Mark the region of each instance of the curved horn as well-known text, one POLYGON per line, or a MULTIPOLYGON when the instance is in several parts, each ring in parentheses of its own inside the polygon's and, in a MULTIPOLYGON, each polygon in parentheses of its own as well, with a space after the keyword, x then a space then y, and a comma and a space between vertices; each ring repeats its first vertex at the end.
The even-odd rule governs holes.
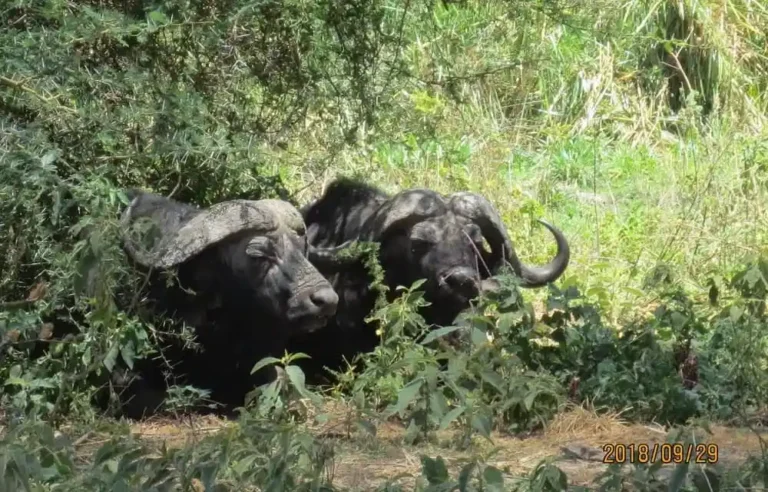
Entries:
POLYGON ((286 201, 275 199, 263 199, 256 201, 247 201, 248 203, 255 204, 257 203, 259 207, 269 209, 277 222, 302 235, 306 233, 306 226, 302 215, 298 208, 286 201))
POLYGON ((522 263, 517 256, 502 220, 492 205, 486 198, 474 193, 462 192, 451 195, 449 201, 449 207, 456 213, 470 219, 480 226, 483 234, 487 239, 492 249, 491 258, 489 267, 492 274, 497 273, 504 261, 509 262, 515 272, 522 280, 521 286, 530 288, 543 286, 553 282, 563 274, 567 267, 570 259, 570 248, 562 232, 550 224, 542 220, 538 220, 554 235, 557 245, 557 253, 554 259, 546 265, 541 267, 531 267, 522 263))
POLYGON ((136 189, 130 189, 127 193, 130 200, 128 207, 123 211, 120 221, 120 228, 122 233, 123 247, 131 258, 142 266, 149 267, 155 266, 157 251, 167 247, 163 244, 168 242, 167 236, 171 235, 183 225, 201 212, 199 208, 186 204, 155 194, 136 189), (134 228, 139 221, 148 222, 148 229, 137 234, 134 228))
POLYGON ((290 204, 277 200, 235 200, 219 203, 203 210, 151 193, 142 193, 134 198, 123 214, 121 222, 127 234, 127 229, 140 219, 149 219, 154 227, 152 242, 148 249, 136 244, 134 239, 126 235, 124 239, 125 247, 134 260, 146 267, 167 268, 180 264, 210 246, 238 232, 245 230, 264 231, 272 231, 283 225, 299 231, 305 227, 298 211, 290 204))
POLYGON ((431 190, 421 189, 411 189, 397 194, 384 203, 366 223, 360 235, 361 239, 367 241, 377 241, 392 228, 407 223, 413 223, 433 216, 446 210, 446 204, 443 198, 437 193, 431 190))

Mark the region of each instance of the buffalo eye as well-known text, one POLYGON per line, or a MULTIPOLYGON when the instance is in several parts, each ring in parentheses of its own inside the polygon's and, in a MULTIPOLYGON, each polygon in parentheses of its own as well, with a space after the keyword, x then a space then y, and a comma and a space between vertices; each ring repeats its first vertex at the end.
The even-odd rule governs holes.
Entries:
POLYGON ((418 239, 411 239, 411 253, 415 255, 423 255, 429 250, 432 245, 429 241, 418 239))

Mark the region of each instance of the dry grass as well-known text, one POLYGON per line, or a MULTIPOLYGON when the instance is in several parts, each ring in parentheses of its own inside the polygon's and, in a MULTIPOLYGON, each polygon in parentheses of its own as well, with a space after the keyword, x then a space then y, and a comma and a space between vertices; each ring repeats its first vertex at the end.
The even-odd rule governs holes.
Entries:
POLYGON ((213 416, 201 416, 184 417, 183 419, 163 418, 152 419, 132 425, 132 433, 138 437, 151 441, 163 441, 169 446, 181 446, 192 445, 210 434, 235 424, 229 420, 213 416))
MULTIPOLYGON (((648 444, 665 442, 667 429, 658 425, 628 424, 616 413, 599 414, 591 408, 579 407, 570 408, 558 414, 546 429, 534 435, 522 437, 494 434, 492 443, 479 439, 475 441, 474 449, 459 451, 443 445, 453 437, 451 430, 438 434, 437 442, 416 446, 408 446, 403 443, 404 427, 396 422, 383 422, 378 425, 376 438, 356 431, 349 425, 351 410, 338 402, 331 402, 324 412, 329 418, 322 424, 312 424, 309 429, 318 437, 334 443, 335 457, 332 475, 335 483, 353 490, 369 489, 402 474, 402 485, 411 486, 421 472, 421 455, 443 457, 454 475, 460 466, 482 452, 498 449, 488 462, 512 476, 519 476, 530 472, 544 459, 556 459, 559 467, 568 475, 570 483, 587 484, 605 470, 603 446, 607 444, 648 444)), ((161 419, 132 424, 134 434, 155 444, 165 443, 169 446, 192 445, 206 435, 236 423, 213 417, 190 417, 183 420, 161 419)), ((700 442, 718 444, 721 462, 739 462, 749 455, 761 452, 758 435, 747 429, 712 425, 713 435, 700 435, 700 442)))

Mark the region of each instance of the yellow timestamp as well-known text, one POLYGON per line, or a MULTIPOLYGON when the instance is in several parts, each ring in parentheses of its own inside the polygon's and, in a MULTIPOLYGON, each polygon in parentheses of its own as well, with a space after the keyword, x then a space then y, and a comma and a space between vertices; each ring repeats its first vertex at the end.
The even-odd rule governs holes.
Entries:
POLYGON ((678 464, 682 463, 713 464, 717 463, 719 459, 719 449, 717 444, 684 444, 680 443, 626 444, 617 443, 613 444, 605 444, 602 449, 604 453, 602 462, 606 464, 641 463, 655 463, 659 461, 663 464, 678 464))

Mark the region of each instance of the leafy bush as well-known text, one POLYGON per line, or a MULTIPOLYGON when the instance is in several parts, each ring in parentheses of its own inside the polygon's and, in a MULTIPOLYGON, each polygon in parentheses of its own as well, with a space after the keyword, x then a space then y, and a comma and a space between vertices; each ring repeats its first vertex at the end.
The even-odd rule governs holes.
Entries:
MULTIPOLYGON (((544 427, 563 404, 589 402, 633 419, 682 424, 699 417, 737 421, 764 419, 768 387, 767 262, 757 259, 726 282, 715 277, 702 289, 696 281, 716 263, 723 278, 742 257, 730 251, 764 248, 766 63, 763 7, 737 1, 725 9, 702 2, 562 5, 538 2, 326 1, 292 0, 107 1, 11 0, 0 17, 0 177, 0 408, 7 431, 0 443, 0 490, 98 490, 109 489, 184 490, 333 490, 325 471, 333 451, 302 430, 320 397, 292 364, 293 357, 262 362, 283 365, 280 379, 257 390, 235 429, 178 450, 151 449, 119 426, 107 429, 115 435, 92 454, 54 428, 66 420, 97 422, 89 406, 94 386, 105 384, 107 374, 150 357, 164 324, 139 322, 141 279, 128 269, 118 241, 117 221, 125 187, 141 187, 203 206, 228 198, 277 196, 292 200, 302 181, 321 183, 323 170, 309 156, 316 153, 359 174, 394 185, 481 190, 497 203, 505 219, 559 212, 577 247, 596 242, 574 262, 560 289, 551 287, 542 314, 524 300, 512 277, 501 276, 502 291, 482 299, 451 327, 427 327, 417 311, 423 300, 416 284, 393 304, 379 303, 371 318, 380 328, 381 346, 361 358, 361 370, 342 374, 337 391, 355 403, 357 425, 374 434, 376 420, 398 416, 408 425, 407 439, 412 445, 452 428, 456 446, 470 447, 476 434, 492 440, 492 430, 521 433, 544 427), (656 285, 631 288, 649 262, 677 257, 686 258, 668 269, 656 268, 656 285), (566 194, 562 186, 591 187, 594 211, 566 194), (613 248, 616 261, 607 266, 605 250, 613 248), (669 277, 688 266, 686 281, 669 277), (598 202, 602 192, 611 195, 611 207, 598 202), (653 315, 642 313, 651 297, 653 315), (631 322, 616 313, 635 312, 631 322)), ((691 470, 681 465, 669 478, 656 466, 614 467, 594 485, 605 490, 638 489, 709 490, 766 486, 765 455, 732 470, 691 470)), ((452 474, 443 460, 424 457, 421 490, 521 490, 565 490, 568 477, 552 463, 542 463, 527 477, 512 477, 490 464, 486 453, 452 474)), ((175 388, 167 405, 186 405, 200 390, 175 388)), ((400 490, 395 479, 384 490, 400 490)))
POLYGON ((399 415, 408 427, 406 440, 413 443, 457 422, 463 430, 458 444, 468 446, 475 432, 489 439, 492 428, 511 432, 528 431, 546 424, 567 398, 576 403, 588 401, 595 406, 624 412, 624 417, 636 420, 652 420, 681 425, 698 416, 719 417, 759 413, 765 406, 764 383, 765 351, 764 283, 764 260, 734 276, 734 299, 713 315, 711 304, 698 305, 677 287, 662 286, 658 305, 651 317, 640 319, 618 332, 603 323, 597 307, 586 302, 574 286, 562 291, 552 286, 546 312, 538 322, 530 305, 524 303, 513 276, 500 274, 500 290, 479 300, 477 306, 460 317, 456 326, 428 329, 417 310, 426 304, 416 282, 391 304, 382 304, 370 319, 378 325, 382 343, 372 353, 361 355, 362 369, 341 374, 337 391, 348 394, 362 415, 381 410, 381 419, 399 415), (762 298, 744 298, 757 292, 762 298))
POLYGON ((395 29, 407 11, 391 16, 385 2, 320 3, 297 0, 253 3, 246 1, 76 2, 15 0, 0 12, 0 74, 0 190, 0 300, 0 321, 9 353, 0 377, 14 376, 9 386, 17 409, 36 405, 45 413, 66 411, 74 395, 86 390, 89 375, 150 354, 156 329, 139 323, 134 316, 138 295, 131 286, 143 285, 127 268, 119 245, 116 218, 126 202, 122 189, 137 186, 202 206, 233 198, 289 197, 277 172, 264 171, 264 149, 317 127, 325 128, 329 147, 343 146, 360 122, 374 124, 381 79, 397 71, 401 39, 395 29), (67 343, 42 341, 55 348, 31 366, 24 363, 42 328, 51 323, 58 339, 72 334, 67 343), (23 302, 32 286, 46 286, 45 297, 23 302))
POLYGON ((137 488, 155 491, 212 489, 215 483, 217 490, 252 490, 272 487, 276 490, 316 490, 328 481, 323 477, 325 463, 332 458, 330 451, 310 437, 291 428, 243 418, 235 427, 203 440, 196 445, 177 449, 153 449, 133 438, 125 425, 105 430, 113 435, 82 463, 74 441, 43 423, 32 422, 16 427, 0 441, 0 459, 4 464, 0 478, 0 486, 6 491, 25 490, 128 490, 137 488))

